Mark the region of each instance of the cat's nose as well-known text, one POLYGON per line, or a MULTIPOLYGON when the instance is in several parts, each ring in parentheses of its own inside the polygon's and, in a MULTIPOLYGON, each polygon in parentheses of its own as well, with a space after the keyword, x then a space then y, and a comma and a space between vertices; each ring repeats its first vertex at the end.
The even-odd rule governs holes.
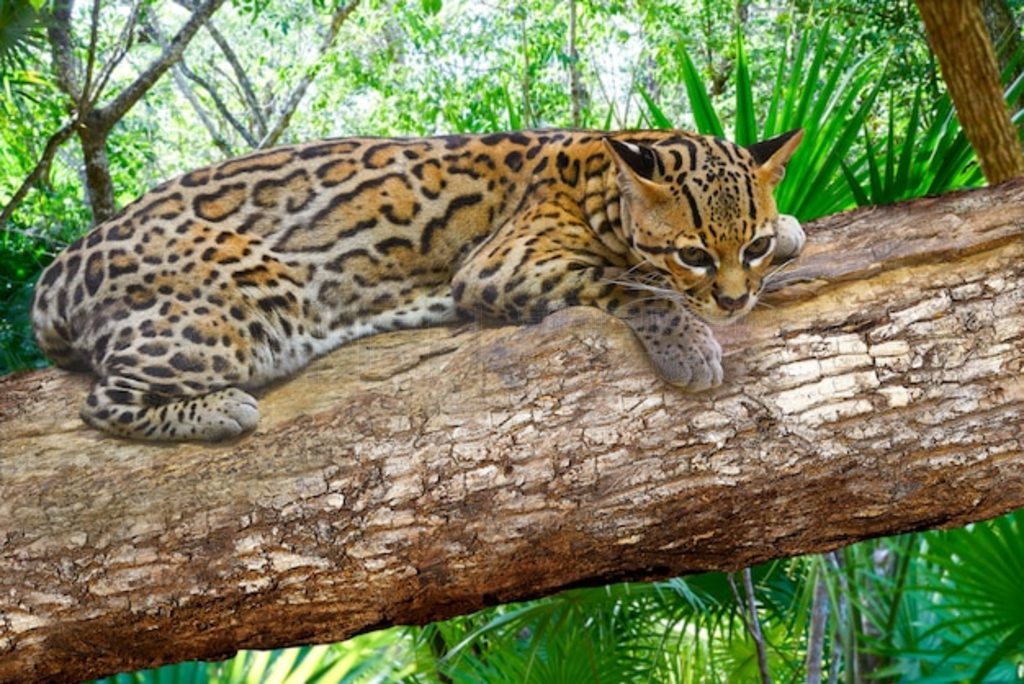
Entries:
POLYGON ((747 303, 749 296, 745 293, 739 297, 729 297, 717 291, 713 291, 713 295, 715 300, 721 308, 730 311, 737 311, 743 308, 747 303))

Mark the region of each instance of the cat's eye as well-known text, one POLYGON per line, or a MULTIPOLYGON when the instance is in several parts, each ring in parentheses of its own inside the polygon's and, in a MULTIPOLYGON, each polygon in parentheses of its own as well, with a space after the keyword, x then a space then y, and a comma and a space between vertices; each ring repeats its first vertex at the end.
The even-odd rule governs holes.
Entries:
POLYGON ((762 236, 748 244, 744 250, 744 259, 747 261, 753 261, 765 255, 772 246, 773 238, 769 236, 762 236))
POLYGON ((714 260, 708 252, 698 247, 688 247, 677 250, 676 254, 676 259, 683 265, 693 268, 712 268, 714 265, 714 260))

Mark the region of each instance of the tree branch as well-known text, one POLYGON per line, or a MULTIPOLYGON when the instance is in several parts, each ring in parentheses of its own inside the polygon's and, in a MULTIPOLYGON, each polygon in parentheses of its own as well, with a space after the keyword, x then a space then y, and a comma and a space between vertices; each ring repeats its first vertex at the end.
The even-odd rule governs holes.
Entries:
POLYGON ((975 151, 988 183, 996 183, 1024 174, 1024 154, 1004 96, 996 56, 984 20, 979 0, 952 3, 941 0, 915 0, 928 35, 928 41, 939 61, 943 77, 965 134, 975 151))
POLYGON ((93 0, 90 16, 90 27, 89 42, 87 50, 87 60, 84 81, 81 92, 83 100, 91 100, 90 95, 93 81, 95 62, 97 47, 100 4, 100 0, 93 0))
POLYGON ((114 70, 124 59, 134 42, 134 33, 141 7, 141 0, 136 0, 132 4, 128 19, 123 27, 115 48, 114 53, 105 59, 99 75, 96 80, 96 84, 89 96, 91 109, 99 100, 114 70))
POLYGON ((998 515, 1024 504, 1024 180, 1002 186, 833 217, 808 226, 809 248, 768 303, 737 326, 721 329, 727 380, 720 389, 692 397, 661 384, 626 326, 592 309, 571 309, 530 327, 435 329, 376 336, 350 344, 261 395, 263 419, 257 433, 221 446, 158 446, 115 440, 84 427, 76 414, 90 379, 52 369, 0 379, 0 681, 78 680, 185 659, 223 657, 239 649, 334 641, 390 624, 421 624, 497 603, 549 594, 566 587, 742 568, 771 558, 821 552, 877 535, 958 525, 998 515))
POLYGON ((352 0, 346 5, 342 5, 335 11, 315 62, 307 69, 286 100, 284 105, 279 112, 277 120, 264 137, 260 140, 259 147, 265 148, 276 144, 289 124, 291 118, 305 94, 308 87, 322 66, 322 59, 332 46, 339 31, 344 22, 357 7, 359 0, 352 0))
POLYGON ((227 159, 236 155, 229 141, 221 135, 200 102, 189 86, 182 64, 176 64, 172 69, 172 74, 176 85, 182 94, 189 103, 208 132, 212 141, 227 159))
POLYGON ((177 65, 184 77, 200 86, 207 92, 221 116, 234 128, 250 147, 254 149, 258 146, 258 141, 249 130, 231 112, 217 91, 214 85, 191 70, 183 60, 177 65))
POLYGON ((198 30, 225 0, 204 0, 195 10, 159 57, 128 86, 123 90, 110 102, 97 110, 97 120, 103 122, 108 128, 121 119, 127 112, 183 54, 185 48, 198 30))
MULTIPOLYGON (((244 127, 233 117, 211 84, 200 78, 188 68, 183 56, 172 68, 172 73, 176 86, 192 107, 208 132, 215 145, 228 157, 236 156, 231 144, 219 132, 187 81, 191 80, 204 88, 213 100, 215 105, 224 117, 242 136, 251 146, 255 147, 255 142, 244 127)), ((150 18, 146 23, 146 27, 152 34, 161 47, 166 48, 168 44, 155 18, 150 18)))
POLYGON ((261 137, 265 135, 267 130, 267 123, 262 110, 255 95, 255 90, 247 74, 241 64, 229 41, 223 36, 212 22, 207 22, 206 29, 212 38, 222 51, 235 76, 239 90, 251 113, 256 132, 261 137))
POLYGON ((772 678, 768 668, 765 642, 760 626, 750 569, 745 567, 742 572, 744 587, 744 593, 739 592, 735 580, 735 573, 730 573, 726 576, 741 619, 755 646, 761 684, 772 684, 772 678))
MULTIPOLYGON (((217 133, 189 87, 180 78, 185 78, 195 83, 206 91, 220 114, 236 131, 251 148, 256 149, 258 141, 243 124, 234 117, 212 83, 201 77, 189 68, 183 56, 175 65, 176 82, 208 128, 215 141, 229 156, 233 156, 227 141, 217 133)), ((168 44, 157 22, 153 19, 146 24, 154 35, 159 44, 166 49, 168 44)))
MULTIPOLYGON (((256 133, 258 137, 265 136, 267 128, 267 123, 260 105, 255 94, 255 89, 231 44, 219 31, 212 20, 205 23, 205 29, 220 49, 233 71, 241 98, 245 101, 253 118, 256 133)), ((195 0, 175 0, 178 4, 188 9, 194 9, 195 0)), ((256 147, 255 142, 252 147, 256 147)))
POLYGON ((0 228, 5 227, 13 214, 31 188, 42 180, 48 171, 55 155, 60 146, 74 134, 75 121, 64 125, 50 137, 38 162, 23 182, 4 206, 0 214, 0 228))
POLYGON ((61 91, 68 95, 76 106, 81 105, 82 93, 77 83, 77 75, 81 67, 76 58, 72 44, 71 27, 71 15, 73 8, 73 0, 54 0, 51 19, 46 26, 51 49, 51 56, 54 73, 55 81, 61 91))

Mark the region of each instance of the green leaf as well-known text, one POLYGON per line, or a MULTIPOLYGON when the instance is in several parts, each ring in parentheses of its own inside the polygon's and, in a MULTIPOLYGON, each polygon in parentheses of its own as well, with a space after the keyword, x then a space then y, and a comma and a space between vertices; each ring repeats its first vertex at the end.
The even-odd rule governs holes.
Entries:
MULTIPOLYGON (((804 83, 795 116, 796 121, 804 121, 811 103, 816 98, 821 98, 832 93, 819 93, 814 86, 819 83, 819 74, 827 56, 830 43, 831 22, 826 22, 823 29, 816 37, 816 46, 811 64, 803 79, 804 83)), ((840 69, 837 65, 836 70, 840 69)), ((848 43, 848 47, 852 44, 848 43)))
POLYGON ((842 161, 841 167, 844 177, 848 184, 858 206, 865 206, 871 203, 867 194, 848 165, 842 161))
POLYGON ((911 175, 918 150, 916 144, 916 138, 921 122, 921 86, 915 90, 914 98, 908 120, 902 149, 900 155, 898 169, 894 181, 897 189, 901 189, 905 192, 911 189, 911 175))
POLYGON ((738 21, 735 32, 735 48, 737 57, 736 70, 736 109, 735 142, 742 146, 748 146, 758 141, 758 133, 754 108, 752 86, 749 68, 744 47, 743 35, 738 21))
POLYGON ((508 88, 507 83, 503 83, 501 87, 501 92, 504 105, 507 116, 509 130, 522 130, 523 124, 520 105, 514 101, 508 88))
POLYGON ((677 50, 683 65, 682 76, 688 96, 697 129, 701 133, 724 137, 724 130, 704 85, 703 78, 695 67, 682 41, 678 41, 677 50))
POLYGON ((654 127, 661 129, 671 129, 675 128, 672 123, 647 92, 646 90, 638 85, 636 90, 644 101, 648 109, 648 113, 651 118, 654 127))
MULTIPOLYGON (((812 32, 807 26, 800 33, 800 39, 790 72, 790 77, 785 91, 783 112, 778 129, 783 130, 793 127, 796 122, 800 120, 794 113, 797 102, 797 97, 796 93, 801 92, 801 81, 805 73, 804 68, 804 62, 812 32)), ((787 64, 781 60, 778 68, 785 70, 787 64)))
POLYGON ((789 49, 781 49, 776 64, 772 90, 767 109, 767 115, 763 127, 763 138, 768 139, 782 132, 777 122, 782 104, 783 88, 787 67, 787 61, 789 54, 789 49))

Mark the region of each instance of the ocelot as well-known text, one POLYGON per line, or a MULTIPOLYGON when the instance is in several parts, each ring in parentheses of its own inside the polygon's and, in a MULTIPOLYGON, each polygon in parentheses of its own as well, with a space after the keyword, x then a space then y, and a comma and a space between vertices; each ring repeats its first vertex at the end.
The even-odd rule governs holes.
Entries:
POLYGON ((258 152, 197 170, 159 186, 69 246, 40 276, 31 315, 40 348, 62 368, 92 371, 98 377, 80 413, 88 424, 118 435, 149 440, 216 440, 236 436, 258 424, 257 400, 248 392, 302 368, 312 359, 354 338, 386 330, 453 322, 461 315, 528 323, 569 305, 595 306, 631 325, 666 381, 693 392, 722 382, 721 351, 706 323, 727 323, 752 310, 771 265, 794 257, 803 248, 804 232, 793 218, 779 215, 772 193, 803 134, 797 130, 746 148, 719 139, 675 131, 537 131, 401 139, 347 138, 317 141, 258 152))

